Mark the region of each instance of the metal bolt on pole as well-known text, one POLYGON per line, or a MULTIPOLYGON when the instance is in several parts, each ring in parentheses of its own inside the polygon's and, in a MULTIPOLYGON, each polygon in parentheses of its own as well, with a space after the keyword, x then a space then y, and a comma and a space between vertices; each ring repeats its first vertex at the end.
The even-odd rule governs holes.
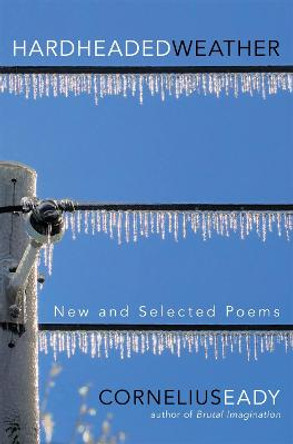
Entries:
MULTIPOLYGON (((39 444, 38 380, 38 359, 37 336, 38 325, 37 312, 37 270, 35 260, 28 276, 25 286, 17 295, 18 301, 17 307, 8 291, 9 281, 15 272, 30 241, 24 226, 24 219, 18 212, 8 214, 0 214, 0 358, 0 444, 39 444), (12 307, 20 308, 20 316, 11 309, 12 307)), ((0 162, 0 206, 13 205, 19 205, 22 197, 36 197, 36 171, 22 164, 11 162, 0 162)))

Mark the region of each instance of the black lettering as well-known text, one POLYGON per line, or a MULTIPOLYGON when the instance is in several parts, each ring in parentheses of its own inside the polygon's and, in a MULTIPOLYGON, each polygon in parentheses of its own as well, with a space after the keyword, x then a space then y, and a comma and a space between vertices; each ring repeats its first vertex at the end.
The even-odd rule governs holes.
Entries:
POLYGON ((205 57, 206 56, 206 52, 202 53, 198 52, 202 49, 205 50, 205 48, 206 40, 196 40, 196 45, 195 52, 196 56, 201 56, 205 57), (201 43, 205 44, 201 46, 201 43))
POLYGON ((185 56, 189 56, 193 42, 194 41, 190 40, 188 46, 187 48, 186 44, 184 40, 181 40, 177 49, 176 41, 174 40, 172 40, 172 43, 176 56, 179 56, 182 50, 183 52, 184 50, 185 56))
POLYGON ((181 392, 182 391, 178 390, 178 405, 187 405, 187 401, 182 400, 181 397, 181 392))
POLYGON ((150 399, 154 400, 157 405, 160 405, 161 403, 161 392, 159 389, 156 396, 151 390, 148 390, 148 406, 150 403, 150 399))
POLYGON ((212 390, 211 394, 213 399, 216 399, 216 401, 212 401, 211 404, 214 405, 219 405, 221 403, 221 399, 220 396, 216 395, 216 393, 220 394, 220 390, 219 389, 216 389, 212 390))
POLYGON ((128 404, 128 403, 130 399, 130 395, 128 391, 127 390, 119 389, 115 394, 115 400, 118 405, 124 405, 128 404), (119 400, 119 395, 122 394, 126 394, 126 399, 125 401, 121 400, 119 400))
POLYGON ((205 397, 204 401, 200 400, 199 399, 199 390, 196 390, 196 403, 200 405, 205 405, 207 402, 208 394, 206 389, 205 391, 205 397))
POLYGON ((278 51, 279 45, 279 41, 275 40, 269 40, 269 56, 271 56, 273 51, 276 54, 274 55, 280 56, 279 52, 278 51))
POLYGON ((242 54, 242 50, 247 50, 247 55, 250 56, 251 56, 251 42, 249 39, 246 46, 245 45, 241 45, 241 41, 239 39, 238 44, 238 56, 240 57, 242 54))
POLYGON ((255 55, 256 57, 260 56, 261 57, 266 55, 264 49, 265 51, 265 41, 263 40, 255 40, 254 44, 255 48, 255 55))
POLYGON ((223 40, 224 43, 227 43, 227 55, 230 56, 231 56, 231 47, 232 43, 235 43, 235 40, 223 40))
POLYGON ((210 56, 214 53, 218 53, 222 56, 224 56, 224 53, 223 53, 221 48, 217 40, 215 40, 210 50, 208 55, 210 56))
POLYGON ((142 400, 144 393, 142 390, 134 390, 134 404, 137 405, 137 400, 139 400, 141 405, 144 405, 144 401, 142 400))
POLYGON ((112 401, 110 401, 106 402, 103 398, 104 393, 108 392, 109 393, 110 393, 111 395, 112 391, 113 390, 106 389, 102 390, 99 394, 99 401, 104 405, 110 405, 114 402, 112 401))
POLYGON ((166 389, 168 390, 165 390, 165 405, 175 405, 174 398, 174 390, 168 389, 170 390, 166 389), (172 401, 173 399, 173 403, 172 401))

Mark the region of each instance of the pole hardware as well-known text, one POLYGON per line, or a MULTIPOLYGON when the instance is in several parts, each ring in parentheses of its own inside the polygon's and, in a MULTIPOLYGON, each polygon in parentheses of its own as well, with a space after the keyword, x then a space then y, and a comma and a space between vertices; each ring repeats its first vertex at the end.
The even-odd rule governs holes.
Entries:
MULTIPOLYGON (((61 240, 65 231, 65 224, 62 210, 58 208, 58 204, 53 200, 44 200, 30 199, 31 209, 27 208, 27 212, 24 213, 25 228, 29 238, 29 242, 20 261, 16 267, 10 267, 7 286, 8 310, 9 322, 16 322, 20 318, 27 281, 33 267, 42 247, 47 244, 52 244, 61 240)), ((42 276, 39 280, 43 281, 42 276)))

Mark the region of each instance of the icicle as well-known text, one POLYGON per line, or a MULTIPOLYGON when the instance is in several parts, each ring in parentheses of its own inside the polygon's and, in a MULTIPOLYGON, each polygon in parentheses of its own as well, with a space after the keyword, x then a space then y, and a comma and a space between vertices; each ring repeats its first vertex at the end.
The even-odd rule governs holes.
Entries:
POLYGON ((246 337, 246 348, 247 356, 247 360, 250 361, 250 336, 247 332, 246 337))
POLYGON ((52 274, 53 260, 54 245, 51 241, 51 236, 52 228, 50 224, 48 227, 47 238, 47 242, 44 246, 43 248, 44 256, 44 264, 48 271, 49 276, 50 275, 52 274))
POLYGON ((98 211, 96 211, 96 230, 99 234, 101 231, 101 213, 98 209, 98 211))
POLYGON ((51 242, 48 246, 48 273, 51 277, 52 274, 53 264, 53 260, 54 244, 52 243, 51 242))
POLYGON ((292 227, 290 227, 290 215, 285 214, 283 215, 284 221, 284 226, 286 234, 287 241, 290 241, 290 229, 292 229, 292 227))
POLYGON ((136 211, 133 211, 132 214, 133 220, 132 218, 133 226, 133 241, 136 242, 137 242, 137 215, 136 211))
POLYGON ((79 211, 77 213, 77 229, 78 235, 81 231, 81 225, 82 217, 82 213, 83 212, 79 211))
POLYGON ((143 75, 139 75, 139 100, 140 104, 143 104, 143 75))
POLYGON ((238 351, 240 355, 242 352, 242 335, 240 334, 238 334, 238 351))
POLYGON ((257 360, 258 360, 257 349, 258 351, 258 335, 256 334, 253 335, 254 343, 254 359, 257 360))
POLYGON ((242 212, 240 214, 240 235, 241 239, 244 239, 245 228, 244 225, 244 216, 242 212))
POLYGON ((143 212, 141 211, 139 211, 139 232, 142 238, 144 235, 144 229, 143 216, 143 212))
MULTIPOLYGON (((67 228, 71 229, 73 239, 81 232, 82 214, 83 216, 84 233, 88 234, 91 227, 91 234, 98 234, 102 232, 112 238, 116 237, 120 245, 123 237, 128 244, 130 240, 137 242, 139 237, 148 239, 150 235, 157 234, 163 239, 167 239, 171 235, 176 242, 187 237, 189 233, 197 234, 200 230, 203 240, 211 239, 215 233, 220 236, 230 237, 231 233, 239 234, 240 239, 244 239, 255 232, 264 243, 267 239, 268 234, 276 233, 290 241, 290 234, 293 228, 293 214, 289 212, 250 212, 242 211, 238 212, 200 211, 187 211, 179 212, 175 210, 166 212, 161 210, 155 212, 151 211, 129 211, 97 210, 71 213, 67 221, 67 228)), ((44 261, 48 262, 48 251, 44 261)))
POLYGON ((89 225, 88 220, 89 216, 89 212, 86 210, 84 213, 84 230, 85 234, 88 234, 89 230, 89 225))
POLYGON ((281 222, 281 214, 279 213, 277 213, 277 225, 278 235, 280 236, 282 235, 281 222))
POLYGON ((72 239, 75 240, 76 238, 76 221, 75 216, 76 216, 74 212, 73 212, 71 213, 70 214, 70 226, 72 235, 72 239))
POLYGON ((149 214, 148 212, 144 212, 144 227, 145 237, 148 238, 149 236, 149 214))
POLYGON ((44 266, 47 268, 48 264, 48 246, 49 245, 45 244, 42 249, 43 257, 44 266))
POLYGON ((113 213, 114 212, 110 212, 109 217, 109 233, 110 239, 113 239, 114 237, 113 227, 115 223, 115 217, 113 213))
POLYGON ((119 211, 118 216, 117 228, 118 244, 120 245, 122 242, 122 213, 120 212, 119 211))
POLYGON ((68 230, 70 224, 69 223, 69 215, 70 214, 66 213, 65 212, 64 219, 65 230, 68 230))
POLYGON ((226 355, 225 345, 226 347, 225 340, 225 334, 221 334, 221 345, 222 355, 222 359, 225 359, 226 355))
POLYGON ((260 217, 261 221, 261 238, 264 243, 266 241, 267 229, 266 215, 265 213, 261 213, 260 217))
POLYGON ((125 238, 127 243, 129 243, 130 239, 130 226, 129 217, 129 213, 128 210, 125 214, 125 238))
POLYGON ((92 235, 94 235, 96 230, 96 218, 95 211, 91 211, 91 229, 92 235))
MULTIPOLYGON (((101 213, 102 219, 102 229, 103 233, 108 234, 108 212, 104 210, 103 209, 101 213)), ((120 216, 120 213, 119 214, 120 216)), ((119 217, 118 218, 119 220, 119 217)), ((121 223, 120 224, 121 226, 121 223)), ((121 237, 121 234, 120 235, 121 237)))
POLYGON ((159 215, 159 226, 160 224, 159 230, 161 233, 161 237, 164 241, 165 237, 165 213, 163 212, 162 211, 159 215))
POLYGON ((104 341, 103 340, 104 344, 104 350, 105 358, 107 359, 109 356, 109 351, 108 338, 107 331, 104 335, 104 339, 103 337, 104 341))
POLYGON ((205 359, 208 359, 208 348, 207 337, 204 333, 203 341, 204 353, 205 359))
POLYGON ((201 215, 201 223, 202 237, 205 242, 207 238, 207 231, 206 220, 206 216, 204 212, 202 212, 201 215))
POLYGON ((211 224, 211 214, 209 213, 207 213, 207 230, 208 238, 210 239, 212 237, 211 224))
POLYGON ((218 360, 218 337, 216 332, 214 335, 214 355, 216 360, 218 360))
POLYGON ((188 215, 187 214, 183 212, 182 215, 182 235, 183 239, 185 239, 187 234, 187 229, 186 227, 188 215))
POLYGON ((97 106, 100 98, 120 95, 124 97, 137 96, 140 104, 143 103, 145 89, 149 91, 150 96, 159 96, 163 102, 167 96, 173 96, 177 99, 182 96, 199 95, 214 95, 218 98, 222 96, 227 97, 231 93, 237 98, 240 92, 251 96, 260 95, 265 99, 267 95, 274 95, 280 92, 293 92, 293 73, 221 73, 151 74, 47 74, 33 74, 1 74, 0 79, 0 93, 6 93, 16 95, 24 95, 28 100, 31 96, 34 100, 44 97, 54 97, 63 96, 67 98, 72 96, 87 95, 92 95, 97 106))

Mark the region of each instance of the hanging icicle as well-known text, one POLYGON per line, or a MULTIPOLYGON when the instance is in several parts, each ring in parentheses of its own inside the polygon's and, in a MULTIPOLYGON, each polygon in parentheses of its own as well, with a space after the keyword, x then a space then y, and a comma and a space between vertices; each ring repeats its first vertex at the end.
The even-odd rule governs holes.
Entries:
MULTIPOLYGON (((49 276, 53 275, 52 274, 53 266, 53 262, 54 244, 51 239, 51 232, 52 228, 50 225, 48 230, 47 237, 47 241, 42 247, 38 265, 40 266, 42 263, 47 270, 49 276)), ((66 228, 68 229, 68 225, 66 228)))
POLYGON ((193 95, 215 95, 216 97, 232 95, 237 98, 240 93, 252 96, 258 95, 265 99, 269 95, 274 95, 280 92, 293 92, 293 73, 270 73, 175 73, 155 74, 157 73, 141 74, 46 74, 0 74, 0 93, 7 93, 15 95, 22 95, 26 98, 36 99, 46 97, 92 95, 96 105, 102 99, 108 96, 137 97, 139 103, 143 103, 145 93, 154 96, 158 96, 163 102, 169 95, 176 98, 193 95))
POLYGON ((47 354, 52 351, 56 360, 59 353, 66 353, 68 358, 74 355, 78 351, 85 354, 89 354, 93 358, 107 358, 111 355, 118 353, 121 359, 129 358, 133 355, 149 353, 156 355, 161 355, 167 352, 179 357, 184 353, 194 353, 204 356, 206 359, 212 357, 216 360, 220 358, 225 359, 229 354, 236 353, 244 355, 248 361, 253 360, 258 360, 259 356, 265 353, 271 353, 281 346, 286 353, 293 348, 293 332, 289 331, 276 332, 272 331, 263 332, 257 331, 235 332, 223 331, 219 332, 209 331, 200 332, 180 331, 117 331, 113 330, 107 331, 40 331, 39 336, 39 350, 47 354))
POLYGON ((136 242, 141 238, 148 238, 152 236, 157 236, 164 240, 168 238, 173 239, 177 242, 193 234, 199 234, 204 241, 218 235, 227 238, 237 233, 242 240, 255 233, 261 241, 265 242, 270 234, 274 233, 285 238, 289 241, 291 232, 293 228, 293 212, 287 212, 223 211, 150 211, 146 210, 138 211, 90 210, 92 211, 77 211, 70 214, 70 222, 66 227, 71 230, 73 239, 82 232, 86 234, 104 234, 117 240, 118 244, 131 241, 136 242))

